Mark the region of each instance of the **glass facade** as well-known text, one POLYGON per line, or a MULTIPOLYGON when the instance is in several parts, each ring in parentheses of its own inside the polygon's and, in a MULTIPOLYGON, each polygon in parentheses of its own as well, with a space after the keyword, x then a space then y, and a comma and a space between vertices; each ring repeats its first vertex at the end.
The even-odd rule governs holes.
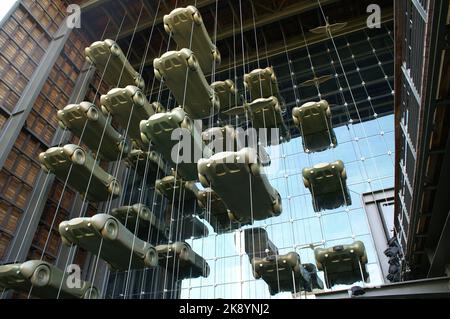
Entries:
MULTIPOLYGON (((156 284, 148 280, 153 271, 149 270, 111 275, 107 298, 158 298, 162 297, 201 298, 270 298, 268 287, 262 279, 254 279, 249 259, 244 250, 244 228, 265 227, 270 239, 278 248, 280 255, 294 251, 299 254, 302 262, 315 264, 314 248, 348 244, 356 240, 362 241, 365 245, 368 257, 367 269, 370 275, 369 285, 381 284, 383 279, 362 202, 362 194, 392 187, 394 183, 394 130, 392 78, 393 74, 393 54, 392 25, 385 25, 380 29, 364 30, 318 43, 242 66, 238 66, 215 75, 216 80, 233 79, 242 95, 246 96, 241 75, 259 67, 273 66, 278 79, 280 93, 286 102, 287 110, 284 117, 293 137, 290 142, 266 148, 271 157, 271 166, 264 168, 270 182, 282 196, 283 211, 280 216, 256 222, 239 230, 217 235, 208 223, 209 235, 203 238, 187 240, 195 252, 204 258, 211 268, 208 278, 184 279, 180 286, 171 281, 163 274, 163 281, 156 284), (351 205, 317 213, 313 210, 311 194, 304 186, 302 180, 302 169, 322 162, 333 162, 337 160, 344 161, 347 174, 347 184, 352 201, 351 205), (305 153, 299 132, 292 122, 292 107, 325 98, 331 106, 333 117, 333 124, 339 145, 335 148, 317 153, 305 153), (305 81, 324 75, 332 75, 331 79, 317 87, 300 85, 305 81)), ((128 176, 128 196, 123 202, 132 204, 140 200, 153 207, 160 217, 169 201, 153 192, 152 181, 148 181, 149 186, 142 187, 139 177, 128 176)), ((168 90, 164 89, 150 96, 152 101, 158 101, 172 109, 177 103, 168 90)), ((195 203, 185 203, 173 208, 176 214, 191 212, 202 213, 195 203)), ((245 121, 238 121, 230 117, 228 123, 247 127, 245 121)), ((272 298, 292 298, 292 293, 279 293, 272 298)), ((261 53, 267 48, 267 44, 261 44, 261 53)), ((318 274, 324 281, 323 272, 318 274)), ((341 285, 331 289, 345 288, 341 285)), ((354 284, 365 285, 361 282, 354 284)))

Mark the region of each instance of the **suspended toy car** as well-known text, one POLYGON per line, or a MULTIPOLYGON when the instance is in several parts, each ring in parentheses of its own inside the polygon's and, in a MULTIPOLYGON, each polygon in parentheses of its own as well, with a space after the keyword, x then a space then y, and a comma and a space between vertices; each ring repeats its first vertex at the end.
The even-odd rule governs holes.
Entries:
POLYGON ((121 185, 114 177, 103 170, 96 162, 94 158, 79 146, 73 144, 69 144, 62 147, 54 147, 50 148, 45 152, 40 153, 39 158, 43 170, 55 174, 61 180, 67 183, 90 201, 97 202, 106 201, 118 197, 121 191, 121 185))
POLYGON ((272 67, 268 67, 263 69, 256 69, 247 74, 244 75, 244 86, 250 93, 252 101, 259 98, 268 98, 272 96, 279 97, 279 92, 278 87, 277 78, 272 67))
POLYGON ((364 244, 360 241, 356 241, 352 244, 348 245, 340 245, 328 248, 316 248, 314 251, 316 262, 318 270, 323 270, 327 287, 329 288, 339 284, 352 284, 359 281, 367 282, 369 276, 366 267, 368 261, 364 244))
POLYGON ((0 266, 0 289, 13 290, 17 292, 28 293, 35 297, 47 299, 95 299, 99 298, 99 293, 96 287, 88 282, 80 280, 78 286, 74 287, 69 287, 68 282, 69 273, 63 271, 47 262, 39 260, 31 260, 21 263, 8 264, 0 266))
POLYGON ((90 63, 93 64, 102 76, 103 80, 114 87, 124 87, 128 85, 134 85, 138 87, 142 90, 145 88, 145 83, 142 77, 132 66, 116 42, 112 40, 108 39, 107 40, 94 42, 89 47, 85 49, 86 60, 90 63))
POLYGON ((292 110, 292 115, 294 123, 299 129, 302 136, 303 147, 306 152, 319 152, 327 149, 336 147, 338 143, 336 137, 332 124, 332 118, 331 109, 327 101, 322 100, 319 102, 309 102, 304 104, 300 107, 294 107, 292 110))
POLYGON ((209 156, 210 150, 205 147, 201 137, 201 133, 193 127, 191 120, 187 117, 185 112, 180 108, 176 108, 166 113, 159 113, 152 116, 147 120, 140 122, 141 138, 144 143, 152 143, 156 149, 176 172, 179 176, 188 181, 197 179, 197 161, 196 156, 209 156), (179 139, 172 140, 172 133, 176 139, 177 130, 179 133, 179 139), (187 150, 183 150, 186 145, 187 150))
POLYGON ((166 239, 167 232, 166 225, 157 218, 150 208, 142 204, 135 204, 130 206, 122 206, 111 210, 111 215, 118 219, 120 223, 141 239, 145 241, 149 241, 152 239, 158 242, 166 239))
POLYGON ((203 187, 210 187, 214 189, 230 210, 229 215, 230 220, 242 223, 251 223, 255 220, 263 220, 270 217, 280 215, 282 211, 281 197, 277 190, 271 186, 264 172, 256 150, 252 148, 244 148, 237 152, 224 152, 216 154, 208 159, 200 159, 198 163, 198 176, 203 187))
POLYGON ((124 130, 127 130, 127 134, 141 149, 148 149, 147 145, 143 144, 140 137, 139 123, 144 120, 157 113, 165 109, 158 103, 149 103, 146 97, 138 87, 132 86, 128 86, 124 88, 115 88, 109 91, 106 95, 102 95, 100 99, 102 112, 106 115, 110 113, 113 118, 119 123, 124 130))
POLYGON ((271 145, 273 139, 274 145, 280 141, 287 142, 291 139, 291 135, 285 123, 283 118, 281 105, 276 97, 272 96, 268 98, 259 98, 250 103, 246 106, 249 110, 251 115, 253 128, 258 129, 266 129, 266 145, 271 145), (278 129, 278 134, 275 136, 272 135, 272 129, 278 129))
POLYGON ((92 150, 98 153, 104 160, 115 161, 127 156, 131 149, 131 143, 123 136, 114 129, 111 124, 110 119, 108 119, 98 110, 94 104, 87 102, 82 102, 79 104, 70 104, 57 112, 60 127, 64 129, 68 129, 77 136, 92 150))
POLYGON ((289 292, 296 293, 302 291, 302 290, 311 291, 311 279, 309 274, 302 266, 300 262, 300 258, 298 254, 294 252, 291 252, 285 255, 274 255, 262 258, 253 258, 251 262, 254 276, 257 279, 262 278, 268 285, 270 294, 274 295, 280 292, 289 292))
POLYGON ((159 175, 166 175, 166 170, 163 161, 161 157, 157 152, 153 151, 143 151, 140 149, 133 149, 125 160, 127 166, 132 168, 142 177, 146 176, 146 181, 149 183, 153 183, 159 175))
POLYGON ((345 168, 342 161, 339 160, 332 163, 323 163, 315 165, 311 168, 304 168, 302 172, 303 178, 304 186, 310 190, 312 197, 313 208, 315 212, 319 212, 323 210, 334 209, 342 206, 343 205, 348 206, 352 204, 346 181, 347 177, 345 168))
POLYGON ((59 231, 63 244, 68 246, 75 245, 79 246, 106 261, 111 267, 114 270, 124 271, 130 269, 139 269, 156 266, 158 262, 158 257, 155 248, 150 244, 138 238, 119 222, 115 217, 105 214, 98 214, 91 217, 83 217, 61 222, 59 226, 59 231))
POLYGON ((184 201, 196 198, 196 194, 198 191, 198 189, 194 182, 191 181, 187 182, 183 180, 172 175, 168 175, 161 179, 156 180, 155 185, 156 191, 160 194, 164 196, 171 202, 174 200, 177 201, 184 201))
POLYGON ((231 221, 228 215, 228 209, 226 205, 222 199, 210 188, 206 188, 206 189, 196 192, 198 204, 204 211, 201 217, 209 222, 209 223, 218 234, 223 233, 227 231, 238 229, 240 228, 241 224, 235 221, 231 221))
POLYGON ((184 48, 179 51, 170 51, 165 53, 159 58, 153 59, 154 73, 156 78, 160 80, 164 79, 164 82, 170 90, 178 103, 192 119, 201 119, 211 117, 219 111, 220 107, 220 101, 215 92, 208 83, 203 73, 195 56, 191 50, 184 48))
POLYGON ((245 250, 249 258, 250 262, 255 258, 264 258, 270 256, 278 255, 278 249, 275 245, 269 238, 267 231, 262 228, 256 227, 254 228, 249 228, 244 230, 245 250))
POLYGON ((220 53, 217 48, 212 42, 204 24, 200 13, 196 7, 190 5, 185 8, 176 8, 163 18, 164 28, 167 33, 173 37, 179 48, 187 48, 193 51, 197 57, 201 68, 204 73, 207 74, 211 73, 214 68, 220 64, 221 60, 220 53))
POLYGON ((172 241, 177 241, 189 239, 196 239, 206 237, 209 235, 209 231, 206 225, 198 218, 194 215, 190 214, 183 210, 183 208, 177 205, 169 204, 166 208, 165 215, 166 213, 166 220, 168 225, 167 230, 167 237, 172 241))
POLYGON ((192 250, 192 249, 186 242, 176 242, 172 244, 160 245, 156 246, 159 258, 159 264, 163 269, 167 269, 171 272, 174 272, 174 277, 179 280, 181 280, 189 278, 208 277, 210 272, 210 268, 207 262, 202 257, 192 250))
POLYGON ((211 86, 216 93, 220 101, 220 113, 221 113, 242 104, 242 99, 237 90, 233 81, 228 79, 224 81, 217 81, 211 84, 211 86))
POLYGON ((206 145, 214 154, 226 151, 235 151, 237 147, 236 133, 234 128, 229 125, 221 127, 214 127, 204 130, 201 135, 203 140, 206 145))

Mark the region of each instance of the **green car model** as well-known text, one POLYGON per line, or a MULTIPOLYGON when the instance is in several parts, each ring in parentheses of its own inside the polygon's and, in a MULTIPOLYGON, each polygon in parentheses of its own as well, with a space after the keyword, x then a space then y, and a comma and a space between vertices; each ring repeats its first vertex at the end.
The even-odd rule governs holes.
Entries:
POLYGON ((157 152, 153 151, 143 151, 137 148, 133 149, 125 160, 126 166, 133 168, 139 176, 144 177, 146 174, 146 180, 148 183, 152 183, 156 180, 158 176, 165 175, 166 173, 166 169, 163 161, 161 157, 157 152))
POLYGON ((211 150, 213 154, 222 152, 227 151, 234 151, 237 149, 237 145, 236 132, 233 126, 229 125, 226 125, 222 127, 214 127, 207 129, 202 132, 202 139, 205 143, 207 147, 211 150))
POLYGON ((220 108, 220 101, 215 92, 208 83, 193 52, 186 48, 184 48, 179 51, 170 51, 165 53, 159 58, 154 59, 153 64, 155 77, 158 79, 164 79, 164 82, 170 90, 178 103, 192 119, 202 119, 210 117, 218 112, 220 108))
POLYGON ((145 241, 152 239, 159 241, 166 239, 167 231, 165 223, 161 222, 149 208, 142 204, 136 204, 129 206, 122 206, 111 210, 111 215, 118 219, 128 229, 134 234, 135 234, 141 239, 145 241))
POLYGON ((47 299, 78 299, 95 299, 99 298, 99 293, 96 287, 88 282, 80 280, 79 287, 71 287, 67 282, 71 280, 68 273, 63 271, 47 262, 39 260, 31 260, 22 263, 8 264, 0 266, 0 290, 6 289, 7 290, 11 289, 17 292, 28 293, 35 297, 47 299))
POLYGON ((117 270, 124 271, 129 269, 139 269, 156 266, 158 258, 155 248, 150 244, 138 238, 124 226, 114 217, 106 214, 98 214, 91 217, 83 217, 61 222, 59 226, 59 231, 63 244, 68 246, 72 245, 77 245, 106 261, 110 265, 113 270, 117 270))
POLYGON ((246 88, 250 93, 252 101, 261 98, 268 98, 272 96, 279 97, 279 92, 278 87, 277 78, 274 71, 272 67, 268 67, 263 69, 256 69, 247 74, 244 75, 244 84, 246 88))
POLYGON ((365 267, 368 261, 364 244, 360 241, 356 241, 352 244, 348 245, 340 245, 328 248, 316 248, 314 252, 318 270, 322 270, 325 276, 325 280, 328 288, 332 287, 339 284, 347 284, 349 285, 359 281, 367 282, 369 275, 365 267))
POLYGON ((245 106, 249 109, 251 116, 253 129, 266 129, 266 139, 267 145, 271 145, 272 139, 275 139, 274 144, 278 143, 279 141, 288 142, 291 138, 290 132, 285 123, 283 118, 281 105, 276 97, 272 96, 268 98, 259 98, 248 104, 245 106), (278 129, 278 138, 276 139, 271 134, 271 129, 278 129))
POLYGON ((334 209, 342 206, 343 205, 347 206, 351 205, 351 198, 348 190, 346 181, 347 177, 345 168, 342 161, 339 160, 332 163, 323 163, 315 165, 311 168, 304 168, 302 172, 304 185, 307 188, 311 191, 312 197, 313 208, 316 213, 327 209, 334 209))
POLYGON ((244 233, 245 251, 249 258, 250 262, 255 258, 264 258, 270 256, 278 255, 278 249, 274 243, 270 240, 267 231, 263 228, 256 227, 252 228, 244 229, 244 233))
POLYGON ((166 197, 171 203, 173 200, 178 201, 183 201, 192 199, 196 198, 196 194, 198 191, 198 189, 194 182, 187 182, 183 180, 172 175, 168 175, 161 179, 156 180, 155 187, 158 193, 166 197))
POLYGON ((66 179, 68 184, 89 200, 95 202, 100 202, 109 200, 109 199, 118 197, 121 191, 121 187, 119 183, 114 177, 103 170, 96 162, 94 158, 79 146, 73 144, 69 144, 62 147, 54 147, 50 148, 45 152, 40 153, 39 158, 43 170, 54 174, 65 183, 66 179))
POLYGON ((156 246, 159 258, 159 263, 160 267, 168 269, 169 273, 173 273, 175 279, 181 280, 189 278, 208 277, 210 272, 210 268, 207 262, 202 257, 192 250, 192 249, 186 242, 176 242, 172 244, 160 245, 156 246))
POLYGON ((263 170, 258 153, 254 148, 244 148, 237 152, 224 152, 216 154, 208 159, 200 159, 198 163, 198 176, 201 183, 205 188, 209 187, 213 189, 225 203, 229 210, 229 216, 230 220, 239 222, 244 224, 251 223, 255 220, 263 220, 275 216, 279 216, 282 211, 282 206, 281 197, 277 190, 271 186, 263 170))
POLYGON ((127 85, 134 85, 143 90, 145 87, 145 83, 142 77, 132 66, 116 42, 107 38, 106 40, 94 42, 89 47, 85 49, 86 60, 94 65, 99 72, 103 76, 103 80, 114 87, 118 86, 123 87, 127 85))
POLYGON ((274 295, 280 292, 289 292, 296 293, 304 290, 311 291, 311 279, 309 274, 300 263, 300 258, 298 254, 294 252, 291 252, 285 255, 274 255, 262 258, 253 258, 251 262, 254 276, 257 279, 262 278, 268 285, 270 294, 274 295))
POLYGON ((242 105, 242 99, 237 90, 233 81, 228 79, 224 81, 217 81, 211 84, 211 86, 216 93, 220 101, 220 113, 240 105, 242 105))
POLYGON ((121 126, 125 131, 127 128, 127 134, 135 143, 139 148, 148 149, 147 144, 142 143, 139 125, 142 120, 146 120, 151 116, 161 111, 164 111, 160 104, 149 102, 141 90, 137 87, 131 85, 124 88, 115 88, 109 91, 106 95, 102 95, 100 99, 101 107, 104 114, 110 113, 111 115, 121 126))
POLYGON ((292 110, 292 115, 294 123, 299 129, 302 136, 302 141, 305 152, 319 152, 327 149, 336 147, 338 143, 336 137, 332 124, 332 116, 331 109, 327 101, 322 100, 319 102, 309 102, 304 104, 300 107, 294 107, 292 110))
POLYGON ((173 206, 169 204, 166 209, 165 213, 168 227, 167 228, 167 237, 172 241, 178 241, 190 239, 196 239, 206 237, 209 235, 209 231, 206 225, 196 216, 183 211, 176 206, 173 206))
POLYGON ((190 181, 196 180, 198 175, 196 162, 198 155, 208 157, 212 153, 204 144, 201 136, 201 132, 194 128, 191 121, 184 111, 180 108, 175 108, 169 112, 152 115, 148 120, 140 122, 141 138, 145 143, 152 143, 156 151, 160 153, 169 165, 176 171, 177 175, 185 180, 190 181), (190 146, 188 150, 184 150, 184 145, 190 146), (189 141, 185 141, 184 138, 189 138, 189 141))
POLYGON ((196 7, 190 5, 185 8, 176 8, 163 18, 164 28, 167 33, 173 37, 179 48, 190 48, 198 58, 199 64, 202 70, 206 74, 210 74, 214 67, 220 65, 221 59, 220 53, 211 40, 202 19, 200 12, 196 7))
POLYGON ((235 221, 231 221, 228 215, 229 210, 223 200, 210 188, 205 189, 197 192, 196 194, 199 207, 203 209, 204 211, 201 217, 209 222, 209 223, 218 234, 233 230, 239 229, 243 225, 235 221))
POLYGON ((64 129, 68 129, 77 136, 92 150, 99 153, 102 158, 109 161, 116 161, 128 155, 131 149, 131 143, 111 126, 111 121, 100 112, 95 105, 89 102, 80 102, 82 103, 68 105, 57 112, 60 127, 64 129))

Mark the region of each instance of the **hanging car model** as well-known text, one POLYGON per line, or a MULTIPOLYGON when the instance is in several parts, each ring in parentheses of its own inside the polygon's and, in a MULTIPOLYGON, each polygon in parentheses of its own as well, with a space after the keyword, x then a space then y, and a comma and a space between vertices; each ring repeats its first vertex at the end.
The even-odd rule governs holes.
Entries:
POLYGON ((192 119, 201 119, 211 117, 219 111, 220 105, 220 101, 215 92, 208 83, 203 73, 195 56, 191 50, 184 48, 179 51, 170 51, 165 53, 159 58, 153 59, 154 73, 156 78, 160 80, 163 79, 165 83, 172 93, 178 103, 192 119))
POLYGON ((173 274, 174 278, 181 280, 189 278, 208 277, 210 272, 210 268, 207 262, 202 257, 192 250, 192 249, 186 242, 174 242, 176 243, 155 246, 159 257, 159 265, 164 269, 166 269, 173 274))
POLYGON ((198 176, 203 187, 212 187, 224 201, 230 211, 229 216, 230 220, 242 223, 251 223, 255 220, 263 220, 270 217, 280 215, 282 211, 281 197, 277 190, 271 186, 263 170, 257 151, 252 148, 244 148, 237 152, 224 152, 216 154, 208 159, 200 159, 198 163, 198 176))
POLYGON ((184 201, 196 198, 196 194, 198 191, 198 189, 194 182, 191 181, 187 182, 183 180, 172 175, 169 175, 155 181, 155 187, 157 192, 167 198, 170 202, 175 201, 184 201))
POLYGON ((210 188, 206 188, 206 189, 198 191, 196 194, 199 207, 203 209, 204 211, 201 217, 209 222, 209 223, 218 234, 237 229, 239 229, 242 224, 235 221, 231 221, 228 215, 228 209, 226 205, 222 199, 217 195, 217 193, 210 188))
POLYGON ((300 107, 294 107, 292 110, 292 115, 294 123, 299 129, 302 136, 303 147, 306 152, 319 152, 327 149, 336 147, 338 143, 336 137, 332 124, 332 115, 330 106, 324 99, 319 102, 309 102, 304 104, 300 107))
POLYGON ((107 39, 103 41, 97 41, 93 43, 89 47, 85 49, 86 60, 94 65, 103 77, 103 80, 113 87, 123 87, 129 85, 134 85, 143 90, 145 87, 145 83, 141 75, 132 66, 116 42, 110 39, 107 39))
POLYGON ((272 96, 279 97, 279 92, 278 87, 277 78, 274 71, 272 67, 267 67, 263 69, 256 69, 247 74, 244 75, 244 83, 245 87, 249 92, 251 96, 252 101, 259 98, 268 98, 272 96))
POLYGON ((210 74, 214 68, 220 64, 221 60, 220 53, 217 48, 212 42, 204 24, 200 13, 196 7, 191 5, 184 8, 176 8, 163 18, 164 26, 165 31, 173 37, 179 48, 188 48, 194 52, 198 59, 200 67, 205 74, 210 74))
POLYGON ((113 216, 106 214, 98 214, 91 217, 83 217, 61 222, 59 226, 59 231, 63 244, 68 246, 75 245, 79 246, 106 261, 111 267, 114 270, 124 271, 130 269, 139 269, 156 266, 158 262, 158 257, 155 248, 150 244, 138 238, 124 226, 113 216))
POLYGON ((165 223, 164 223, 157 218, 150 208, 142 204, 136 204, 129 206, 122 206, 111 210, 111 215, 118 219, 120 223, 141 239, 145 241, 160 242, 166 239, 167 232, 165 223))
POLYGON ((313 208, 315 212, 319 212, 323 210, 334 209, 342 206, 343 205, 348 206, 352 204, 346 181, 347 175, 343 162, 339 160, 331 163, 322 163, 314 165, 312 168, 304 168, 302 172, 303 178, 304 186, 310 190, 312 197, 313 208))
POLYGON ((169 112, 156 114, 152 116, 147 120, 141 121, 140 126, 141 134, 141 138, 144 143, 152 143, 156 149, 176 172, 179 176, 188 181, 197 179, 197 156, 210 156, 210 150, 205 147, 201 137, 201 133, 194 127, 190 119, 181 108, 175 108, 169 112), (172 138, 172 134, 174 134, 174 141, 172 138), (180 134, 177 140, 177 134, 180 134))
POLYGON ((61 180, 67 183, 90 201, 97 202, 106 201, 118 197, 121 191, 121 186, 116 178, 104 171, 96 162, 94 158, 79 146, 72 144, 68 144, 62 147, 53 147, 44 152, 40 153, 39 158, 43 170, 55 174, 61 180))
POLYGON ((37 260, 30 260, 25 262, 2 265, 0 267, 0 290, 6 289, 7 290, 11 289, 17 292, 28 293, 35 297, 47 299, 95 299, 99 298, 99 293, 97 288, 87 281, 80 280, 78 286, 68 286, 68 277, 70 274, 45 261, 37 260))
POLYGON ((142 143, 140 134, 139 125, 142 120, 146 120, 151 116, 160 111, 164 111, 164 108, 158 103, 149 103, 142 91, 138 87, 132 86, 128 86, 124 88, 115 88, 109 91, 106 95, 102 95, 100 99, 102 111, 105 114, 110 113, 113 118, 120 124, 123 129, 127 131, 127 135, 142 149, 147 149, 146 145, 142 143))
POLYGON ((366 282, 369 277, 366 267, 368 261, 364 244, 360 241, 356 241, 349 245, 339 245, 327 248, 316 248, 314 251, 316 262, 318 270, 324 271, 325 281, 328 288, 332 287, 339 284, 352 284, 359 281, 366 282))
POLYGON ((165 175, 166 171, 163 161, 161 157, 157 152, 153 151, 144 151, 140 149, 133 149, 125 160, 126 165, 132 168, 142 177, 146 176, 146 181, 149 183, 153 183, 159 175, 165 175))
POLYGON ((211 84, 211 86, 216 93, 220 101, 220 113, 224 112, 237 106, 242 104, 242 99, 237 90, 233 81, 228 79, 224 81, 217 81, 211 84))
POLYGON ((166 209, 165 213, 168 226, 167 231, 168 235, 166 236, 172 241, 177 241, 191 239, 196 239, 206 237, 209 235, 209 231, 206 225, 196 216, 192 214, 188 214, 183 208, 178 205, 169 204, 166 209))
POLYGON ((254 276, 257 279, 262 278, 268 285, 270 294, 274 295, 280 292, 289 292, 296 293, 304 290, 311 291, 311 280, 309 274, 302 266, 300 262, 300 258, 298 254, 294 252, 291 252, 285 255, 274 255, 262 258, 253 258, 251 262, 254 276))
POLYGON ((74 134, 80 138, 82 142, 88 146, 92 150, 98 153, 104 160, 115 161, 127 156, 131 149, 131 143, 123 136, 114 129, 111 124, 110 119, 108 119, 99 111, 95 105, 89 102, 82 102, 78 104, 70 104, 57 112, 60 127, 64 129, 68 129, 74 134))
MULTIPOLYGON (((265 129, 265 139, 266 145, 277 144, 279 141, 288 142, 291 137, 289 130, 286 125, 283 118, 281 105, 276 97, 272 96, 268 98, 259 98, 248 104, 247 105, 251 115, 253 129, 265 129), (278 129, 278 133, 274 136, 272 134, 272 129, 278 129)), ((257 132, 261 134, 261 131, 257 132)), ((260 134, 259 138, 262 138, 260 134)))
POLYGON ((218 153, 226 151, 235 151, 237 147, 236 131, 232 125, 226 125, 222 127, 214 127, 204 130, 201 135, 204 142, 209 149, 214 153, 218 153))
POLYGON ((244 229, 245 250, 251 263, 253 258, 264 258, 270 256, 278 255, 278 249, 274 243, 270 240, 267 231, 263 228, 256 227, 252 228, 244 229))

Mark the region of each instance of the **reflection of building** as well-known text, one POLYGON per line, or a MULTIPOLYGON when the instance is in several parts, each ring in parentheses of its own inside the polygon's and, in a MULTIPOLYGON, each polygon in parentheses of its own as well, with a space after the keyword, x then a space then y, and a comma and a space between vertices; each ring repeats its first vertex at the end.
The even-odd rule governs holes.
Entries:
MULTIPOLYGON (((448 1, 378 0, 382 10, 382 28, 366 29, 366 8, 372 1, 323 0, 319 1, 289 0, 275 6, 275 1, 198 1, 198 6, 209 32, 222 54, 222 63, 214 75, 215 80, 233 79, 244 97, 243 74, 260 67, 273 66, 278 78, 280 94, 286 102, 287 110, 283 117, 293 137, 289 143, 269 148, 273 163, 267 170, 270 182, 281 194, 284 208, 282 216, 255 223, 256 227, 265 227, 271 240, 281 254, 297 251, 303 263, 314 263, 313 247, 329 247, 361 240, 366 245, 370 278, 368 285, 386 283, 386 259, 382 253, 393 227, 405 254, 402 279, 440 276, 448 262, 440 252, 446 249, 447 206, 444 183, 447 179, 447 135, 448 73, 438 73, 448 62, 448 55, 441 54, 448 1), (313 210, 310 193, 303 187, 301 169, 322 162, 332 162, 338 159, 345 163, 352 206, 317 212, 313 210), (329 101, 333 112, 333 124, 339 144, 337 148, 314 154, 304 153, 299 131, 292 123, 291 108, 320 98, 329 101), (334 37, 308 31, 324 23, 322 10, 332 23, 348 22, 334 37), (396 63, 395 100, 395 129, 393 119, 394 59, 396 63), (392 7, 395 1, 398 26, 394 31, 392 7), (391 201, 395 197, 395 221, 393 226, 391 201), (314 80, 319 78, 321 83, 316 87, 314 80)), ((36 155, 51 146, 79 140, 57 127, 56 112, 67 104, 88 100, 98 104, 100 95, 111 89, 84 61, 84 49, 93 41, 106 38, 116 39, 134 67, 143 74, 151 101, 159 101, 171 109, 178 104, 166 88, 154 80, 152 60, 175 46, 164 31, 163 16, 173 9, 170 2, 157 7, 151 0, 101 1, 76 0, 82 7, 82 29, 71 30, 65 22, 66 1, 43 2, 24 0, 17 2, 0 24, 0 228, 0 261, 7 262, 42 258, 62 268, 71 263, 82 265, 84 279, 92 278, 107 298, 159 298, 192 297, 207 298, 246 297, 269 298, 265 282, 253 278, 245 249, 236 250, 234 232, 217 235, 211 231, 207 237, 186 241, 211 264, 210 277, 175 282, 160 270, 124 272, 111 276, 105 264, 83 249, 62 247, 57 229, 60 221, 83 215, 89 216, 118 206, 143 201, 162 219, 169 206, 175 215, 200 213, 194 199, 172 205, 162 196, 155 193, 152 182, 143 186, 141 177, 133 178, 134 171, 121 164, 101 163, 102 167, 116 174, 125 186, 124 196, 117 201, 98 205, 84 202, 76 192, 52 175, 47 176, 40 170, 36 155)), ((245 120, 229 117, 225 122, 246 127, 245 120)), ((175 230, 182 227, 177 218, 166 217, 175 230)), ((186 6, 194 1, 178 1, 179 6, 186 6)), ((278 297, 292 297, 288 292, 278 297)))

